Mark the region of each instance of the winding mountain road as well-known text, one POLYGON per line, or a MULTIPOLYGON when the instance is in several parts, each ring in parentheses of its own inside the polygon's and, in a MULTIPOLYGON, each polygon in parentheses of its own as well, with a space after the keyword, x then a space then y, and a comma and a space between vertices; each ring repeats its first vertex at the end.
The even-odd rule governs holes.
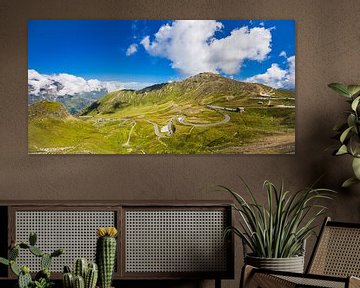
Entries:
POLYGON ((121 146, 125 147, 129 147, 130 145, 130 141, 131 135, 137 123, 135 122, 137 121, 132 121, 132 126, 129 133, 127 141, 121 146))
POLYGON ((230 117, 228 114, 218 111, 216 111, 224 116, 224 118, 222 121, 213 123, 196 123, 186 122, 184 121, 186 117, 185 115, 182 115, 176 119, 181 124, 186 126, 201 127, 209 127, 226 124, 227 123, 229 122, 231 118, 230 117))
POLYGON ((156 136, 160 138, 161 137, 165 137, 165 135, 163 135, 160 131, 158 124, 149 120, 147 120, 145 121, 153 125, 154 128, 154 132, 156 136))

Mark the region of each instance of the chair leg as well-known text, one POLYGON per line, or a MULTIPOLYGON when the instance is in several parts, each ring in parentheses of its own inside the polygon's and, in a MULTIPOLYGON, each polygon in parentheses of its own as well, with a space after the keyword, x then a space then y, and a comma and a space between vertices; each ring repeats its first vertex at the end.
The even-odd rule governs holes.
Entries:
POLYGON ((244 267, 242 269, 241 277, 239 285, 239 288, 245 288, 249 285, 254 269, 255 268, 249 265, 244 265, 244 267))
MULTIPOLYGON (((283 279, 277 277, 270 274, 258 272, 256 271, 257 269, 251 266, 247 265, 243 267, 242 272, 240 284, 240 288, 272 288, 276 287, 287 288, 295 288, 296 284, 283 279)), ((358 288, 355 286, 351 288, 358 288)))
POLYGON ((215 281, 215 288, 221 288, 221 279, 220 278, 216 278, 215 281))
POLYGON ((348 287, 351 288, 360 288, 360 279, 356 277, 350 276, 352 277, 349 277, 348 287))

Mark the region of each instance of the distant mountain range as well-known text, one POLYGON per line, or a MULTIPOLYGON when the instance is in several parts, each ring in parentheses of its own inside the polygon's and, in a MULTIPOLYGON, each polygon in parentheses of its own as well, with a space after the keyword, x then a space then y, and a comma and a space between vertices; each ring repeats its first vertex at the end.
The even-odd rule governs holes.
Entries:
POLYGON ((44 100, 62 103, 71 114, 75 114, 82 109, 89 105, 100 97, 101 97, 110 92, 104 84, 97 80, 88 80, 68 74, 48 75, 41 74, 34 70, 28 70, 28 103, 31 104, 44 100))

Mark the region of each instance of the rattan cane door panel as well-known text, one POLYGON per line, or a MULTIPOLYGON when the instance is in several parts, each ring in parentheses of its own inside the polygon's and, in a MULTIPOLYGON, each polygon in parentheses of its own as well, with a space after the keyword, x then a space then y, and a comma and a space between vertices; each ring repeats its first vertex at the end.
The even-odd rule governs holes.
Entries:
POLYGON ((219 273, 225 274, 228 270, 229 259, 228 258, 228 248, 223 237, 223 233, 228 224, 228 217, 225 210, 217 209, 203 209, 195 210, 190 208, 184 209, 175 208, 171 209, 125 209, 124 216, 125 225, 124 232, 125 257, 124 262, 124 271, 127 276, 132 275, 169 275, 219 273))
MULTIPOLYGON (((95 261, 96 241, 96 227, 116 226, 116 211, 88 210, 55 211, 29 210, 19 210, 15 212, 15 237, 17 242, 23 241, 27 242, 29 233, 33 231, 37 233, 38 242, 37 246, 46 252, 50 253, 59 248, 64 248, 65 253, 54 260, 50 268, 51 272, 62 272, 64 265, 72 266, 75 258, 84 257, 91 261, 95 261)), ((18 262, 28 265, 31 271, 39 271, 40 267, 40 259, 27 251, 21 250, 18 258, 18 262)))

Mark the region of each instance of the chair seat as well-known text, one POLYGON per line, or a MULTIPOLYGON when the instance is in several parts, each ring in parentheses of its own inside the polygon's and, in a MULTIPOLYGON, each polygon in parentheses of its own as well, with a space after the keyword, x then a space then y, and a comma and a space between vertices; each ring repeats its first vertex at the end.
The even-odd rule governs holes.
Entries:
POLYGON ((309 287, 307 286, 316 287, 337 288, 345 288, 346 286, 346 278, 342 279, 342 281, 335 281, 335 279, 326 279, 312 278, 308 278, 308 275, 304 276, 307 278, 298 277, 294 276, 282 276, 278 275, 277 277, 293 283, 296 284, 296 287, 302 287, 304 286, 309 287))
POLYGON ((243 269, 243 273, 244 279, 241 287, 250 288, 272 288, 276 287, 289 288, 305 288, 311 287, 334 288, 351 288, 360 287, 360 278, 352 276, 350 277, 338 277, 321 275, 311 274, 304 274, 289 272, 274 271, 256 268, 249 265, 246 265, 243 269))

